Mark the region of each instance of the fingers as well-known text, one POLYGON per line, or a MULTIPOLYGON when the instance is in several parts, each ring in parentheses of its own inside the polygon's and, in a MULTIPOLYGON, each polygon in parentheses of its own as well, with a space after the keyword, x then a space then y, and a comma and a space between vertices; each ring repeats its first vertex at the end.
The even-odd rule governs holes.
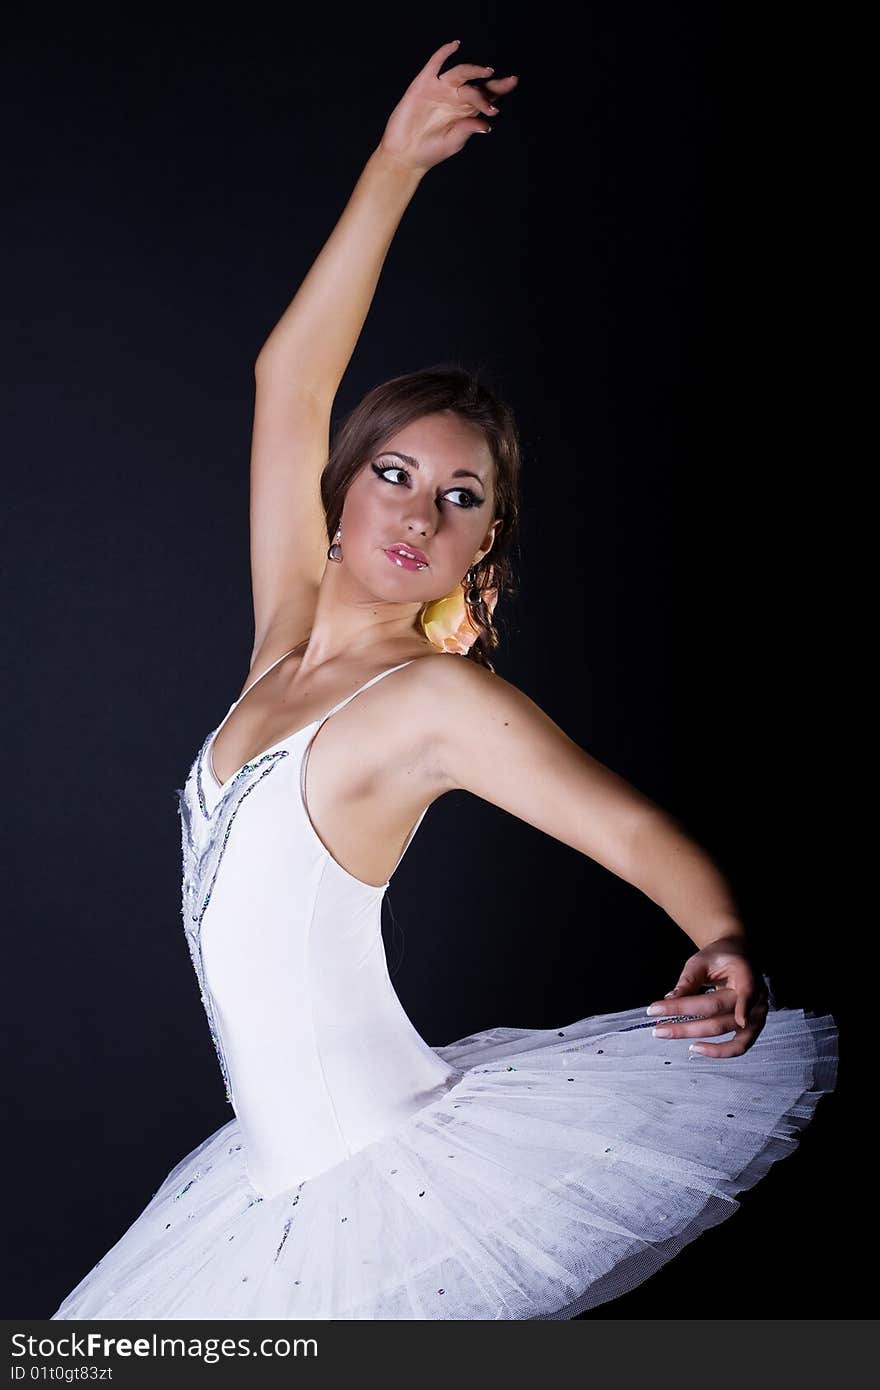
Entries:
POLYGON ((756 1010, 763 1010, 764 1018, 769 1009, 769 1000, 765 984, 762 978, 757 980, 753 977, 738 990, 738 1004, 735 1012, 739 1026, 745 1027, 756 1010))
POLYGON ((691 993, 696 994, 706 977, 705 967, 701 970, 695 965, 686 962, 676 986, 664 997, 680 999, 684 995, 691 993))
POLYGON ((480 121, 476 118, 466 117, 455 122, 448 135, 449 147, 450 151, 460 151, 473 133, 490 133, 494 127, 486 123, 480 121))
POLYGON ((646 1009, 646 1013, 701 1012, 707 1008, 717 1011, 723 1007, 732 1012, 735 1005, 735 993, 731 988, 707 987, 692 984, 680 985, 665 995, 662 1001, 655 1001, 646 1009), (673 999, 674 1004, 666 1003, 673 999))
POLYGON ((518 81, 518 76, 512 75, 507 77, 482 82, 479 88, 470 85, 465 89, 469 93, 479 93, 481 100, 480 109, 489 114, 493 115, 498 113, 499 108, 493 104, 489 104, 489 99, 496 100, 506 95, 514 89, 518 81))
MULTIPOLYGON (((481 65, 461 63, 443 73, 444 80, 452 80, 457 86, 470 79, 490 75, 494 72, 494 68, 481 65)), ((419 75, 438 77, 443 63, 457 51, 460 41, 456 40, 443 45, 433 53, 419 75)))
POLYGON ((763 1028, 763 1018, 757 1022, 749 1024, 746 1028, 738 1030, 736 1036, 722 1043, 701 1042, 692 1049, 695 1054, 713 1058, 727 1058, 741 1055, 751 1047, 763 1028))
POLYGON ((461 86, 466 82, 472 80, 488 79, 495 71, 493 67, 473 64, 460 64, 442 73, 442 79, 449 82, 455 86, 461 86))
POLYGON ((487 97, 476 88, 469 86, 455 90, 464 94, 455 117, 452 132, 460 148, 473 133, 488 133, 494 128, 486 121, 479 119, 478 112, 484 116, 490 117, 497 114, 498 108, 489 102, 487 97))
POLYGON ((719 938, 687 961, 674 988, 665 995, 663 1002, 652 1004, 645 1012, 659 1018, 655 1036, 674 1039, 734 1032, 737 1036, 723 1044, 698 1045, 693 1050, 720 1056, 739 1055, 750 1047, 763 1027, 770 1006, 763 978, 757 981, 747 955, 738 948, 726 948, 724 938, 719 938), (660 1016, 675 1013, 701 1016, 695 1022, 665 1024, 660 1016))
POLYGON ((738 1028, 746 1028, 750 1010, 753 1000, 754 991, 751 985, 747 985, 740 988, 737 992, 737 1000, 735 1008, 735 1017, 738 1028))
POLYGON ((471 84, 466 84, 453 88, 454 101, 460 104, 460 109, 464 114, 469 106, 474 110, 489 115, 497 114, 499 108, 492 103, 489 97, 478 87, 471 84))
POLYGON ((497 115, 500 109, 493 101, 511 92, 520 81, 516 74, 494 79, 494 67, 461 62, 441 73, 442 64, 458 50, 459 40, 442 45, 434 52, 411 86, 433 102, 440 113, 450 115, 452 120, 443 137, 446 153, 454 153, 461 149, 473 133, 489 133, 494 127, 485 118, 497 115), (445 87, 445 92, 434 83, 438 78, 445 87))
POLYGON ((737 1027, 733 1015, 728 1012, 722 1015, 704 1015, 697 1021, 673 1023, 659 1021, 652 1035, 663 1038, 699 1038, 718 1035, 732 1031, 737 1027))
POLYGON ((423 74, 435 77, 439 75, 439 70, 445 60, 456 51, 460 43, 460 39, 444 44, 432 54, 422 70, 423 74))
POLYGON ((442 63, 457 50, 458 40, 443 46, 433 54, 419 76, 440 77, 455 86, 461 86, 470 80, 482 80, 487 87, 491 87, 495 95, 505 94, 514 88, 519 80, 518 75, 511 75, 501 78, 492 78, 495 70, 492 66, 469 63, 459 63, 440 74, 442 63))
POLYGON ((452 74, 456 78, 451 83, 451 96, 456 102, 464 103, 485 114, 492 115, 497 114, 499 108, 492 103, 489 96, 483 89, 467 80, 468 76, 480 77, 493 69, 477 68, 470 70, 463 65, 442 75, 443 81, 452 74), (457 80, 460 74, 464 74, 461 81, 457 80))
POLYGON ((733 990, 718 990, 708 994, 703 993, 690 996, 678 996, 675 1005, 654 1003, 645 1012, 657 1017, 656 1037, 690 1037, 727 1032, 739 1026, 734 1016, 735 996, 733 990), (676 1023, 664 1021, 676 1014, 698 1016, 694 1021, 676 1023))
MULTIPOLYGON (((768 1010, 767 1001, 758 1001, 753 1007, 743 1026, 738 1023, 729 1006, 720 1008, 713 1013, 705 1012, 700 1020, 686 1023, 661 1024, 653 1031, 653 1035, 664 1040, 692 1038, 699 1038, 700 1042, 692 1048, 695 1053, 713 1057, 728 1057, 740 1055, 751 1047, 763 1028, 768 1010), (721 1043, 706 1042, 707 1038, 733 1032, 737 1035, 721 1043)), ((689 1012, 698 1012, 696 1007, 689 1012)))

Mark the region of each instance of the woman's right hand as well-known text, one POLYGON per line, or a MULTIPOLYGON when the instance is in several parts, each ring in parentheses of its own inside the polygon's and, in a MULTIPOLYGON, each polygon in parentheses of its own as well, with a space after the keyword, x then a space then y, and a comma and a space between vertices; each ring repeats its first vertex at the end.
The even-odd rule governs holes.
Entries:
POLYGON ((453 41, 436 50, 423 68, 413 80, 389 118, 378 149, 390 161, 420 175, 460 150, 473 133, 492 130, 489 122, 479 118, 478 112, 490 117, 498 112, 492 101, 510 92, 519 80, 516 76, 487 80, 495 69, 462 63, 440 74, 439 70, 443 63, 458 47, 459 41, 453 41), (470 83, 470 79, 483 79, 482 85, 490 95, 470 83))

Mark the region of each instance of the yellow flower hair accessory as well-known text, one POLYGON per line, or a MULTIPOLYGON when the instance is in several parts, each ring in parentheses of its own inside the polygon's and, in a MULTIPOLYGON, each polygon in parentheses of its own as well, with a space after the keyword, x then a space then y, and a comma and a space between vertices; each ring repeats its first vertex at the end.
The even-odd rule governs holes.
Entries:
MULTIPOLYGON (((469 607, 465 595, 465 585, 469 582, 466 577, 450 594, 426 605, 421 616, 421 625, 426 636, 440 651, 464 655, 480 635, 480 631, 471 620, 469 607)), ((498 598, 498 588, 494 587, 486 590, 482 596, 490 613, 494 611, 498 598)))

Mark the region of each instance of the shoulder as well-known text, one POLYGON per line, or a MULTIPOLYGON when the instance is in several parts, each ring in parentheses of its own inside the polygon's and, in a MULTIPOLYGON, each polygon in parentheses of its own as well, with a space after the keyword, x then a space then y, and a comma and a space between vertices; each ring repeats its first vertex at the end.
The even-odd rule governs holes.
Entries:
POLYGON ((413 703, 424 712, 427 723, 435 727, 441 722, 446 727, 457 725, 457 738, 473 734, 501 720, 527 716, 540 717, 542 713, 537 705, 517 687, 494 672, 462 655, 449 653, 414 660, 403 674, 410 677, 406 687, 413 692, 413 703))
POLYGON ((481 698, 481 693, 495 690, 499 684, 506 684, 493 672, 466 657, 456 653, 439 653, 430 656, 418 658, 409 664, 408 670, 411 674, 409 683, 413 689, 451 699, 460 700, 468 697, 481 698))
POLYGON ((459 653, 436 653, 415 658, 376 688, 385 688, 385 698, 376 701, 377 728, 385 729, 374 745, 381 750, 381 770, 384 777, 389 767, 403 769, 409 781, 414 775, 429 799, 462 785, 457 760, 471 758, 476 744, 493 741, 487 737, 490 727, 512 722, 505 712, 505 691, 518 696, 515 688, 491 671, 459 653), (393 758, 387 755, 393 747, 393 758))

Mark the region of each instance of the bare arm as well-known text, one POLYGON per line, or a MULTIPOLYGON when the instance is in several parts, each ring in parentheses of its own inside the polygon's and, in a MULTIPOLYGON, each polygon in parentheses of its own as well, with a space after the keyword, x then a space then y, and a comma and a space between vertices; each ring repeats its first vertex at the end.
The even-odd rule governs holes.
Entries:
POLYGON ((326 561, 327 537, 319 483, 328 456, 331 404, 364 322, 392 237, 420 177, 382 158, 378 151, 370 158, 343 213, 291 303, 262 348, 255 367, 255 397, 250 476, 250 543, 254 622, 254 658, 265 642, 275 639, 282 650, 306 636, 326 561))
POLYGON ((464 788, 583 853, 635 886, 666 911, 699 949, 721 938, 746 938, 728 883, 707 853, 686 834, 669 814, 576 744, 530 698, 503 679, 469 661, 431 662, 437 707, 444 709, 442 724, 433 734, 437 742, 435 757, 448 789, 464 788))
MULTIPOLYGON (((439 70, 455 48, 449 43, 436 51, 408 88, 389 120, 379 145, 370 156, 340 218, 290 304, 263 344, 255 365, 255 402, 251 465, 251 562, 255 625, 254 658, 264 643, 288 646, 306 635, 326 560, 327 540, 318 482, 328 457, 331 406, 366 319, 393 236, 410 200, 428 169, 462 148, 472 132, 489 127, 476 113, 493 109, 487 96, 468 79, 487 76, 489 69, 461 63, 441 75, 439 70)), ((487 83, 497 96, 511 89, 515 77, 487 83)))
POLYGON ((366 319, 390 245, 405 211, 424 174, 393 161, 379 145, 369 157, 344 210, 293 299, 263 345, 256 364, 256 379, 280 380, 288 391, 293 390, 311 397, 328 413, 366 319))
POLYGON ((295 297, 267 339, 256 361, 257 377, 278 378, 329 409, 359 337, 392 239, 412 196, 430 168, 460 151, 473 133, 492 129, 486 117, 497 112, 491 101, 509 92, 519 79, 511 77, 488 80, 493 68, 461 62, 441 73, 442 64, 456 52, 457 42, 440 46, 415 77, 390 116, 378 147, 373 151, 334 230, 303 281, 295 297), (490 95, 472 84, 479 79, 490 95))

